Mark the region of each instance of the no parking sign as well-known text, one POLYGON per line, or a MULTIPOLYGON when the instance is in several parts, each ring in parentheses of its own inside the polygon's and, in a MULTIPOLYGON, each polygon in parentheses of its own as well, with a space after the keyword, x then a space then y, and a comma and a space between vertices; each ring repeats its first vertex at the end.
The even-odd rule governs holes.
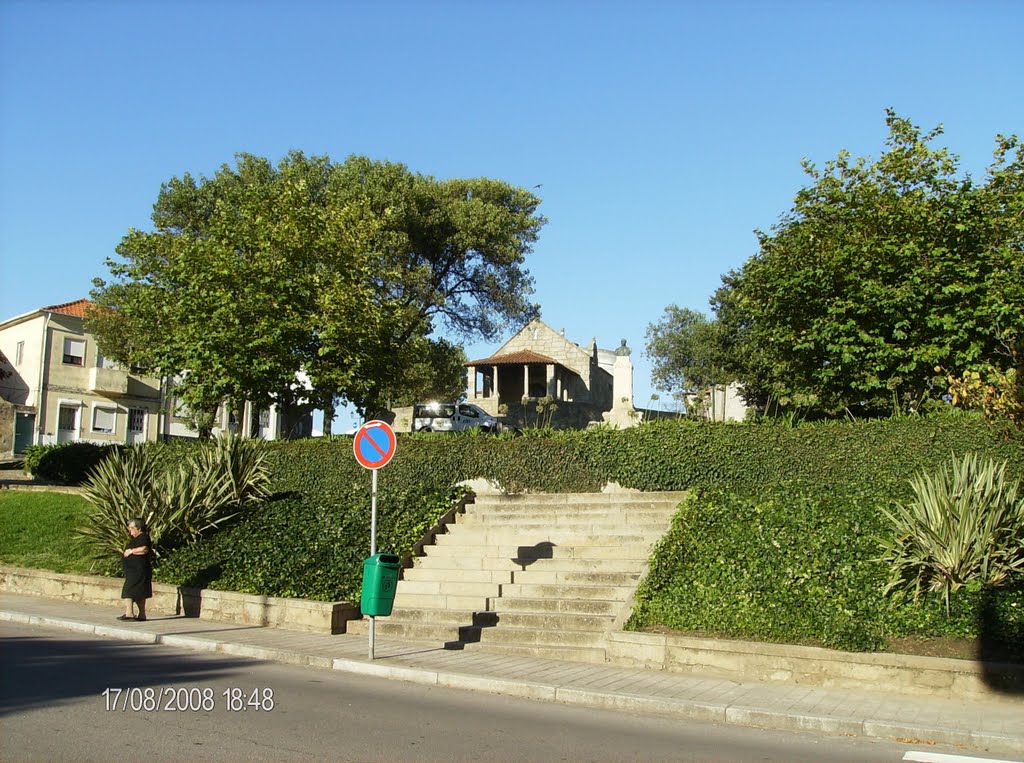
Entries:
POLYGON ((390 425, 383 421, 376 420, 365 423, 357 429, 354 437, 353 446, 354 454, 357 462, 365 468, 375 470, 387 465, 395 453, 396 447, 396 436, 390 425))

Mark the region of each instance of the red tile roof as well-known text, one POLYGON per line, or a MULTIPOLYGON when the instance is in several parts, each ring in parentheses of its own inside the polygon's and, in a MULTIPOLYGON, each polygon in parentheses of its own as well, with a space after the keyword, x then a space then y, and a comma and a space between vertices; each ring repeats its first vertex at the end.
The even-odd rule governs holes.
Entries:
POLYGON ((554 359, 531 350, 520 350, 509 353, 478 360, 469 361, 463 364, 466 366, 487 365, 511 365, 534 364, 559 364, 554 359))
POLYGON ((85 317, 85 311, 93 305, 89 299, 80 299, 73 301, 45 307, 41 309, 46 311, 64 314, 77 317, 85 317))

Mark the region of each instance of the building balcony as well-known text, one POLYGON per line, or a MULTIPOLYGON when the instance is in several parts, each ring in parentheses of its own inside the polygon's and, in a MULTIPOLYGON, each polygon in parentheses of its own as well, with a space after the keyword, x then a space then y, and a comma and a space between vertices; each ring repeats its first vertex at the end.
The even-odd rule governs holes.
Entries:
POLYGON ((99 368, 90 368, 88 391, 101 394, 125 395, 128 390, 128 372, 119 369, 99 368))

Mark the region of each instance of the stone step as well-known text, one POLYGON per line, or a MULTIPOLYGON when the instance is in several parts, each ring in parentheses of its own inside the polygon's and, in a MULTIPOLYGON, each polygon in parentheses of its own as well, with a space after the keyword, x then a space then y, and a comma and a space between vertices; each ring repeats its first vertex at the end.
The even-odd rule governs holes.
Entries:
POLYGON ((520 646, 577 647, 603 647, 605 642, 603 632, 580 630, 540 630, 533 628, 513 627, 502 624, 498 627, 481 627, 476 635, 465 640, 476 641, 490 645, 503 644, 520 646))
POLYGON ((555 630, 589 631, 604 634, 613 624, 616 616, 609 614, 588 614, 545 612, 523 612, 501 609, 502 603, 500 599, 496 604, 499 608, 496 612, 481 613, 494 617, 497 625, 546 631, 555 630))
POLYGON ((599 514, 546 515, 540 513, 524 515, 508 514, 468 514, 460 516, 456 522, 456 526, 475 527, 481 526, 492 527, 527 527, 537 525, 553 525, 558 528, 567 527, 596 527, 629 529, 638 528, 662 529, 667 527, 671 517, 664 515, 657 515, 641 512, 636 514, 619 515, 599 514))
MULTIPOLYGON (((635 548, 636 556, 632 558, 595 558, 589 555, 591 547, 555 546, 540 549, 530 546, 504 546, 500 547, 447 545, 443 546, 427 546, 424 550, 426 555, 415 559, 416 566, 427 565, 450 569, 461 568, 456 566, 447 567, 449 560, 482 559, 481 569, 503 570, 505 561, 512 562, 513 569, 521 569, 536 566, 548 569, 563 569, 605 571, 629 571, 647 563, 650 555, 648 546, 637 544, 635 548)), ((478 569, 474 564, 471 569, 478 569)))
POLYGON ((461 595, 483 593, 487 595, 497 590, 499 584, 517 583, 530 584, 565 584, 635 586, 641 577, 641 571, 635 567, 631 570, 603 571, 570 568, 566 569, 553 569, 546 566, 525 569, 503 570, 470 570, 419 566, 405 570, 399 588, 406 593, 449 593, 461 595), (466 584, 490 586, 489 590, 456 590, 450 586, 454 584, 466 584), (441 585, 441 588, 428 588, 418 585, 423 583, 441 585))
POLYGON ((469 515, 519 517, 534 515, 541 516, 613 516, 618 517, 648 514, 663 518, 672 517, 678 508, 675 504, 639 503, 630 505, 616 504, 599 504, 581 503, 568 505, 550 505, 536 504, 532 505, 468 504, 465 508, 465 513, 458 516, 469 515))
MULTIPOLYGON (((544 559, 544 554, 550 554, 553 559, 583 559, 591 561, 621 561, 634 560, 646 563, 649 559, 653 544, 630 542, 599 546, 571 545, 561 546, 554 544, 541 546, 533 545, 520 546, 524 555, 508 557, 511 562, 519 558, 518 567, 527 566, 539 559, 544 559)), ((428 556, 421 559, 444 556, 453 560, 454 566, 466 569, 487 569, 483 561, 502 557, 494 556, 478 556, 476 549, 480 547, 477 543, 465 544, 451 543, 428 547, 428 556)))
POLYGON ((669 502, 677 504, 687 497, 688 491, 637 492, 598 493, 532 493, 509 495, 490 493, 482 493, 475 496, 475 504, 497 504, 510 506, 527 504, 566 505, 585 503, 599 503, 624 504, 656 502, 660 503, 669 502))
MULTIPOLYGON (((402 585, 407 581, 441 581, 475 583, 487 583, 494 584, 514 582, 513 576, 518 569, 514 564, 510 569, 506 563, 505 569, 500 569, 502 560, 495 560, 495 568, 489 569, 468 569, 444 566, 442 557, 436 564, 419 563, 414 567, 403 570, 402 585)), ((503 561, 511 563, 509 559, 503 561)))
POLYGON ((515 597, 498 599, 491 601, 491 607, 501 613, 521 613, 539 614, 552 613, 594 615, 608 615, 614 617, 622 606, 622 602, 611 600, 565 600, 546 598, 515 597))
POLYGON ((595 600, 605 600, 615 602, 622 602, 627 600, 634 590, 633 586, 587 585, 547 584, 513 584, 501 584, 501 599, 512 597, 535 598, 543 598, 548 597, 560 599, 595 600))
POLYGON ((496 596, 448 595, 412 593, 402 592, 400 582, 394 601, 394 608, 427 609, 443 609, 485 611, 489 609, 489 603, 496 596))
POLYGON ((425 594, 449 596, 472 596, 487 597, 499 595, 500 585, 492 582, 462 582, 455 580, 403 580, 398 583, 396 594, 396 600, 398 595, 421 595, 425 594))
MULTIPOLYGON (((435 643, 439 646, 448 642, 457 641, 463 636, 468 640, 478 640, 479 628, 448 623, 437 623, 395 620, 388 617, 376 617, 375 636, 388 637, 435 643)), ((369 635, 369 619, 349 621, 347 625, 347 632, 352 635, 369 635)))
POLYGON ((534 568, 512 573, 512 579, 507 582, 519 584, 556 584, 592 586, 596 585, 635 588, 641 577, 641 573, 637 571, 602 572, 569 570, 553 570, 534 568))
POLYGON ((435 545, 457 545, 518 546, 533 547, 548 544, 593 547, 631 545, 651 545, 662 537, 665 533, 657 531, 638 532, 632 528, 627 532, 581 532, 574 528, 553 529, 547 526, 539 530, 510 529, 456 526, 448 532, 436 535, 435 545))
MULTIPOLYGON (((668 525, 664 523, 641 523, 601 522, 588 519, 558 518, 553 517, 546 520, 539 518, 526 522, 511 521, 506 523, 475 521, 460 521, 453 527, 465 531, 479 532, 491 534, 493 540, 500 541, 501 533, 514 537, 531 536, 532 542, 560 537, 583 536, 599 536, 627 534, 660 537, 668 525)), ((451 527, 448 534, 454 532, 451 527)))

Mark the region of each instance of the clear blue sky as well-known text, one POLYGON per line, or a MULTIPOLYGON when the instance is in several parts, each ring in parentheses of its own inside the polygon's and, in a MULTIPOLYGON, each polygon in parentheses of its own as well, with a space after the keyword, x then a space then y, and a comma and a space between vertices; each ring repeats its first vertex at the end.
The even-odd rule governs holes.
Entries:
MULTIPOLYGON (((186 172, 207 176, 242 151, 279 159, 293 148, 342 160, 351 153, 402 162, 415 171, 442 178, 488 176, 539 189, 548 223, 529 261, 543 320, 575 341, 614 349, 624 337, 634 350, 636 401, 643 406, 652 394, 644 333, 670 303, 703 311, 723 272, 738 267, 757 250, 753 229, 773 226, 803 183, 801 157, 823 164, 840 149, 877 156, 885 138, 884 109, 889 105, 925 129, 944 123, 943 144, 962 156, 962 168, 979 177, 990 159, 996 133, 1024 133, 1024 1, 902 2, 571 2, 283 2, 69 2, 0 0, 0 318, 85 296, 128 227, 146 228, 161 183, 186 172)), ((489 355, 495 345, 468 345, 470 358, 489 355)))

